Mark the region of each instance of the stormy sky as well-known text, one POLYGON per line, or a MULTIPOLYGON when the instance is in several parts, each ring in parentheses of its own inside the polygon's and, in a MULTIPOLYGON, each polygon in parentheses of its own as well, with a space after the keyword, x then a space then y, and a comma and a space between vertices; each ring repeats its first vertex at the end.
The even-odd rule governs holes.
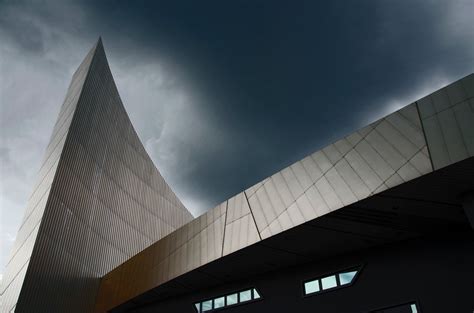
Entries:
POLYGON ((73 72, 98 38, 102 36, 112 71, 124 104, 141 139, 159 170, 183 202, 195 216, 293 162, 364 125, 472 72, 474 68, 474 0, 352 1, 149 1, 0 1, 0 274, 3 271, 55 121, 73 72))

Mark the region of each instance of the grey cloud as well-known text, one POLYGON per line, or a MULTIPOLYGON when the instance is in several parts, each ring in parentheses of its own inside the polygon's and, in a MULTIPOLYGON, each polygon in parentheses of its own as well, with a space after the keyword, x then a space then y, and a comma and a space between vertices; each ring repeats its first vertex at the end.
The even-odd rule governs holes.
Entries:
POLYGON ((26 203, 29 196, 54 123, 68 85, 67 85, 75 67, 86 52, 90 43, 84 44, 82 37, 75 43, 83 47, 63 43, 68 41, 68 35, 65 29, 51 24, 58 12, 51 11, 46 19, 45 14, 49 3, 39 3, 35 5, 27 5, 15 2, 1 4, 0 15, 0 64, 1 72, 0 95, 0 148, 1 152, 0 177, 0 256, 0 272, 2 272, 22 218, 26 203))
MULTIPOLYGON (((1 100, 0 115, 1 125, 0 148, 1 153, 0 224, 1 251, 0 260, 0 273, 5 265, 31 190, 60 105, 63 100, 71 75, 99 34, 89 30, 87 25, 95 21, 84 19, 86 15, 80 7, 48 2, 37 4, 22 4, 14 3, 3 6, 0 15, 1 66, 2 72, 0 91, 1 100)), ((203 137, 213 137, 208 125, 212 125, 199 110, 199 102, 189 89, 165 63, 165 59, 141 55, 134 60, 118 49, 108 56, 121 96, 140 137, 161 171, 171 183, 179 184, 186 178, 184 173, 179 180, 172 176, 178 171, 185 173, 194 167, 192 152, 201 149, 212 151, 211 146, 198 146, 203 137)), ((199 200, 183 196, 178 187, 174 188, 188 206, 197 214, 208 208, 208 203, 198 204, 199 200)))
MULTIPOLYGON (((338 14, 350 11, 347 16, 357 16, 360 5, 364 17, 375 20, 362 31, 367 37, 348 38, 340 47, 336 38, 355 29, 365 20, 350 21, 322 30, 306 24, 319 18, 295 20, 296 5, 279 12, 276 4, 260 12, 258 7, 250 11, 245 25, 240 24, 239 6, 235 5, 236 17, 214 12, 216 4, 202 3, 189 10, 163 5, 163 15, 153 16, 154 8, 121 7, 119 2, 21 1, 0 3, 0 119, 1 123, 0 150, 1 165, 0 198, 0 273, 3 267, 20 221, 55 120, 73 72, 99 35, 103 37, 112 71, 125 106, 142 141, 158 168, 187 207, 196 215, 290 163, 344 134, 402 106, 472 71, 474 64, 474 50, 472 14, 474 5, 472 1, 411 1, 409 6, 402 2, 357 2, 357 6, 345 1, 338 14), (271 14, 276 14, 280 24, 272 24, 271 14)), ((309 9, 302 13, 319 14, 309 9)))

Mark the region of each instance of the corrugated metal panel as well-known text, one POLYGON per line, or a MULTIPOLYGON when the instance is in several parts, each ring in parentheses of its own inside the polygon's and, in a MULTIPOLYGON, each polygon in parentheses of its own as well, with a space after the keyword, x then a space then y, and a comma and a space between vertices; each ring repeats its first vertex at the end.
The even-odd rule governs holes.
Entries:
MULTIPOLYGON (((99 44, 69 129, 61 124, 69 122, 69 100, 60 116, 50 151, 54 156, 41 171, 44 175, 30 200, 32 206, 22 227, 28 230, 36 219, 41 220, 41 202, 44 210, 41 227, 32 233, 32 240, 26 234, 21 236, 27 243, 24 249, 20 243, 16 250, 28 256, 28 247, 33 250, 32 257, 13 269, 8 279, 12 288, 20 288, 24 276, 23 290, 17 310, 35 305, 36 310, 46 307, 53 311, 73 303, 78 312, 91 311, 93 294, 98 285, 98 278, 113 266, 126 261, 102 278, 95 306, 96 312, 104 312, 184 273, 278 233, 430 172, 436 169, 472 155, 473 124, 472 119, 474 84, 472 75, 357 131, 275 174, 234 197, 173 232, 169 233, 189 220, 189 215, 154 167, 139 141, 122 105, 112 78, 102 48, 99 44), (135 256, 130 257, 165 234, 169 234, 135 256), (86 301, 70 296, 71 289, 74 295, 83 295, 86 301), (156 231, 153 225, 159 225, 160 231, 156 231), (71 288, 61 288, 69 283, 71 288), (65 145, 57 150, 56 145, 65 145)), ((7 287, 4 294, 14 300, 9 302, 13 308, 16 296, 7 287)), ((17 258, 28 258, 20 254, 17 258)))
POLYGON ((190 221, 192 217, 166 184, 142 146, 121 102, 108 65, 102 45, 100 41, 89 53, 74 75, 56 123, 31 197, 0 288, 3 313, 15 308, 15 312, 92 312, 100 277, 167 234, 190 221))
MULTIPOLYGON (((472 155, 472 142, 474 130, 473 110, 474 76, 471 75, 447 87, 445 91, 440 91, 387 116, 319 151, 267 178, 227 201, 227 213, 222 232, 213 232, 201 225, 197 244, 192 238, 182 245, 205 245, 223 242, 222 252, 217 257, 227 255, 261 240, 338 209, 433 171, 432 161, 436 168, 450 164, 472 155), (430 118, 435 118, 436 122, 431 125, 430 118), (449 111, 449 116, 440 116, 449 111), (450 140, 448 145, 445 138, 450 140), (249 202, 242 202, 244 198, 249 202), (453 100, 458 102, 450 104, 453 100)), ((173 245, 175 234, 173 233, 149 247, 152 255, 160 255, 160 260, 151 268, 130 260, 105 276, 100 288, 96 312, 103 312, 193 269, 213 260, 216 256, 206 248, 201 250, 201 254, 186 255, 188 265, 185 269, 176 267, 175 262, 179 264, 181 255, 166 248, 173 245), (135 279, 127 275, 126 268, 131 265, 147 273, 152 279, 133 287, 135 279), (135 291, 125 295, 122 291, 131 288, 135 291)), ((196 220, 207 220, 208 215, 221 210, 221 205, 196 220)), ((185 227, 194 228, 194 221, 185 227)))

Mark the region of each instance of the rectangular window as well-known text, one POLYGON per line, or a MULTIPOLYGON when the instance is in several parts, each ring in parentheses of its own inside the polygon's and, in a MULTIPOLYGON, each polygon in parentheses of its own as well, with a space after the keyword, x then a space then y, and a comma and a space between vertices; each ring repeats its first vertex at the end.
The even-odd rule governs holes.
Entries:
POLYGON ((204 312, 212 310, 213 308, 212 304, 212 300, 206 300, 208 301, 203 301, 202 304, 202 312, 204 312))
POLYGON ((227 300, 227 305, 232 305, 238 303, 238 294, 236 293, 234 294, 228 295, 226 296, 227 300))
POLYGON ((324 291, 329 290, 337 289, 351 285, 357 276, 360 271, 361 267, 353 268, 349 270, 339 272, 334 274, 328 275, 310 280, 303 283, 304 295, 318 294, 324 291))
POLYGON ((260 294, 255 287, 250 289, 244 290, 234 293, 217 297, 213 299, 205 300, 194 304, 195 308, 198 313, 208 312, 242 303, 252 302, 257 300, 261 300, 262 298, 260 294))
POLYGON ((321 279, 322 288, 323 290, 333 288, 337 286, 337 283, 335 275, 333 275, 331 276, 325 277, 321 279))
POLYGON ((310 281, 305 283, 304 285, 305 289, 305 294, 308 294, 320 291, 319 282, 319 280, 313 280, 315 281, 310 281))
POLYGON ((221 297, 214 299, 214 308, 220 308, 225 306, 225 297, 221 297))

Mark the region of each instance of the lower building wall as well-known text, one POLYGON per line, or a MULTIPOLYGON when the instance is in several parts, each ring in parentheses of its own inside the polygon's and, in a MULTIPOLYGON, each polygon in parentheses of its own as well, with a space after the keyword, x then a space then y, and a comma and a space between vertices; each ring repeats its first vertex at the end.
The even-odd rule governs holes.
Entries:
POLYGON ((264 299, 223 309, 216 312, 256 312, 301 312, 350 313, 375 311, 380 312, 394 312, 377 310, 407 303, 417 303, 418 312, 474 312, 474 299, 471 294, 474 289, 474 232, 466 232, 401 242, 324 260, 257 276, 250 279, 172 298, 136 309, 132 312, 196 312, 193 303, 251 287, 256 287, 264 299), (358 265, 363 266, 354 283, 350 286, 310 296, 303 297, 303 281, 316 278, 358 265))

